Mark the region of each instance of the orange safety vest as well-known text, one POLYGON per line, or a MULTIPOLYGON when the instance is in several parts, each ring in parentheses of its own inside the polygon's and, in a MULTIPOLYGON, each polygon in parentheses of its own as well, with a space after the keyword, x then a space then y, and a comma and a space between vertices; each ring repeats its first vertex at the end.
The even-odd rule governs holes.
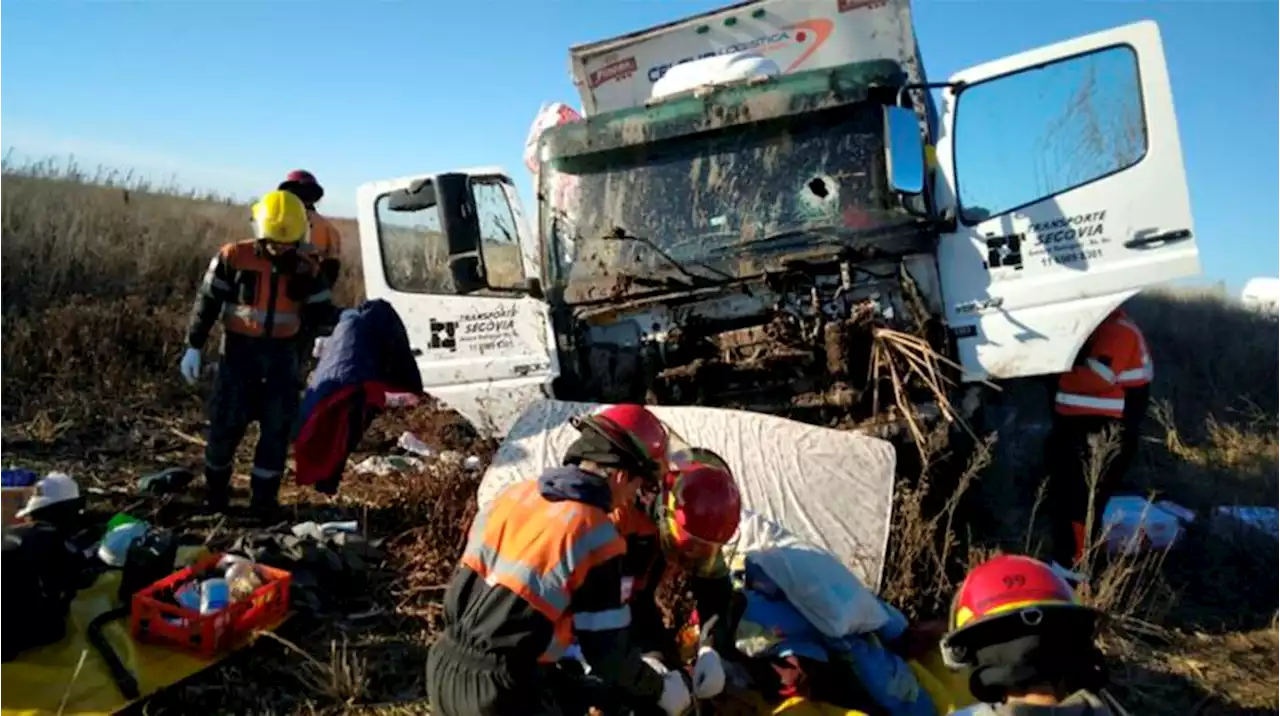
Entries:
POLYGON ((553 624, 553 639, 538 660, 543 663, 554 663, 560 659, 573 641, 573 616, 569 608, 573 592, 582 585, 591 569, 626 552, 626 544, 607 512, 595 506, 568 500, 552 502, 542 497, 536 481, 521 481, 503 490, 473 524, 461 562, 489 584, 502 586, 521 597, 553 624))
POLYGON ((1094 332, 1087 345, 1087 355, 1072 370, 1060 376, 1055 405, 1058 414, 1066 416, 1103 416, 1117 418, 1123 417, 1125 405, 1125 389, 1149 384, 1153 377, 1153 366, 1144 336, 1123 310, 1117 310, 1108 316, 1094 332))
POLYGON ((326 260, 337 260, 341 258, 341 234, 332 222, 318 213, 312 213, 310 219, 310 233, 309 244, 319 258, 326 260))
MULTIPOLYGON (((231 297, 224 304, 222 317, 226 331, 246 336, 285 339, 297 336, 301 326, 301 309, 306 304, 330 300, 330 291, 317 282, 309 295, 299 298, 290 295, 293 276, 280 270, 259 248, 257 240, 250 239, 223 246, 215 260, 224 264, 225 275, 231 276, 235 286, 225 285, 222 279, 212 278, 213 286, 231 297)), ((316 278, 319 269, 304 254, 300 254, 299 273, 306 278, 316 278)))

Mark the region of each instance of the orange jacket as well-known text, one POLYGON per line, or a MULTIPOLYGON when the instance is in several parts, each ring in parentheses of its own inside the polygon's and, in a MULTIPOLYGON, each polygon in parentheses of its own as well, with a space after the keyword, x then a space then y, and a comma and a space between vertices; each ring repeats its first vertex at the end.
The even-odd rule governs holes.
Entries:
POLYGON ((1072 370, 1060 376, 1055 405, 1058 414, 1069 416, 1090 415, 1123 418, 1125 403, 1125 389, 1149 384, 1153 376, 1153 366, 1143 333, 1122 309, 1118 309, 1105 319, 1091 335, 1077 364, 1072 370))
POLYGON ((202 282, 188 329, 188 342, 192 347, 201 348, 213 324, 220 318, 227 332, 253 337, 291 340, 298 335, 307 313, 314 321, 333 313, 330 290, 314 258, 298 251, 292 259, 273 259, 262 250, 255 239, 225 244, 211 262, 202 282))
POLYGON ((312 212, 310 217, 311 223, 311 231, 309 243, 314 249, 316 254, 323 260, 341 260, 341 234, 334 224, 328 219, 317 212, 312 212))
POLYGON ((538 481, 523 481, 508 488, 498 495, 487 511, 476 517, 461 563, 489 584, 501 585, 524 600, 553 624, 553 639, 539 659, 541 663, 555 663, 574 640, 574 617, 570 609, 572 595, 584 582, 592 569, 625 553, 626 544, 606 511, 594 506, 569 500, 551 501, 540 495, 538 481))

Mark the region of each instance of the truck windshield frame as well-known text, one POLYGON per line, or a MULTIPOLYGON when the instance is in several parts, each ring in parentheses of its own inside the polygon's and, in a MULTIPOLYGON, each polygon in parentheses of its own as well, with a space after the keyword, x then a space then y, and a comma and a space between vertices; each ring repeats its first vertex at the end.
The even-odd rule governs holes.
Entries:
POLYGON ((745 278, 776 270, 800 254, 833 253, 866 245, 867 237, 914 224, 916 220, 890 202, 885 180, 881 105, 861 102, 668 139, 545 161, 539 174, 542 234, 548 241, 548 275, 568 304, 588 303, 628 297, 648 291, 697 285, 688 280, 690 272, 712 279, 745 278), (681 271, 644 242, 617 240, 618 234, 645 238, 688 269, 681 271))

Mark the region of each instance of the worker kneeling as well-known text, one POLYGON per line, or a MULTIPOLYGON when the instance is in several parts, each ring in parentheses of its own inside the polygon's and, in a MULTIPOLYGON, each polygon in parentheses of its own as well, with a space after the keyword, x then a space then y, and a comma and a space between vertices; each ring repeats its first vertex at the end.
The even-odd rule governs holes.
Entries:
POLYGON ((951 617, 952 632, 943 639, 942 648, 946 661, 954 667, 971 667, 970 690, 982 703, 957 712, 974 716, 1013 716, 1055 713, 1100 716, 1112 715, 1102 690, 1107 678, 1103 656, 1093 643, 1101 613, 1076 601, 1072 588, 1049 565, 1025 556, 1001 555, 977 566, 966 578, 954 600, 951 617))
POLYGON ((566 452, 562 467, 546 470, 539 479, 522 481, 504 489, 474 521, 465 551, 446 591, 443 635, 432 647, 425 671, 433 713, 449 716, 573 713, 583 697, 575 679, 556 665, 576 640, 595 677, 627 693, 637 703, 653 704, 668 714, 681 714, 692 702, 689 678, 683 671, 654 668, 630 642, 631 612, 622 592, 626 543, 610 513, 634 503, 641 491, 654 492, 667 468, 667 432, 655 416, 637 405, 577 422, 580 435, 566 452))

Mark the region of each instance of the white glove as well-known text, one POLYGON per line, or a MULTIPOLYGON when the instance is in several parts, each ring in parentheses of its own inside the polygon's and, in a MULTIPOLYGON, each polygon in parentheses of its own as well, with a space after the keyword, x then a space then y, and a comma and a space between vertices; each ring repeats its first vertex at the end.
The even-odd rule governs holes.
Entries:
POLYGON ((692 678, 694 695, 699 699, 708 699, 716 696, 723 692, 726 684, 726 673, 722 660, 714 649, 708 646, 704 646, 699 649, 693 668, 692 678))
POLYGON ((693 698, 683 673, 678 670, 673 671, 668 669, 658 659, 651 657, 643 657, 643 661, 657 673, 663 677, 663 689, 657 705, 669 716, 682 716, 693 704, 693 698))
POLYGON ((201 354, 199 350, 194 348, 188 347, 184 353, 180 363, 180 373, 189 385, 194 385, 199 377, 201 362, 201 354))
POLYGON ((318 360, 323 356, 324 347, 326 338, 322 336, 316 338, 313 343, 312 357, 318 360))

